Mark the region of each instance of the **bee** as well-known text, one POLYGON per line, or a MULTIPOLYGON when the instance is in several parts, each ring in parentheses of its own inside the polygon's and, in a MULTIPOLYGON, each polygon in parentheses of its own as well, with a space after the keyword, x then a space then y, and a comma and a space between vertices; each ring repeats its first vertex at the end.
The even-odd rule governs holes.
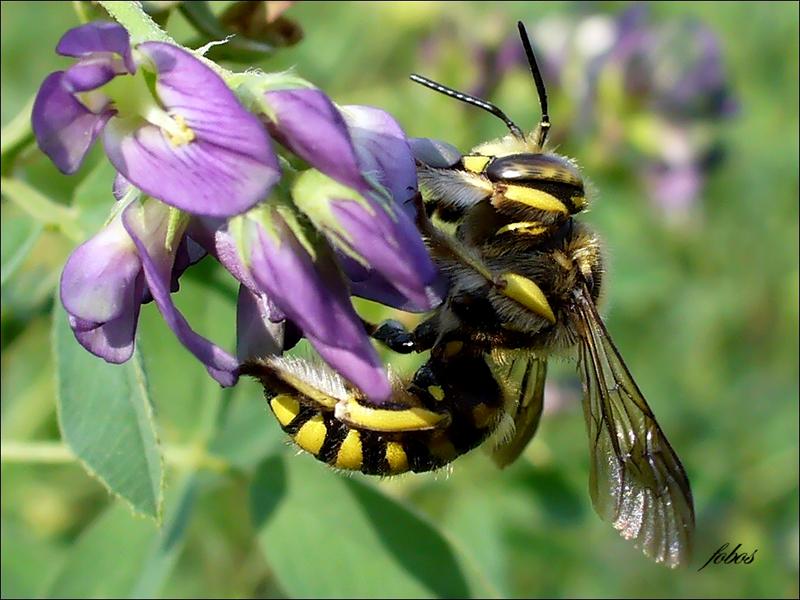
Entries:
POLYGON ((335 468, 382 476, 436 470, 484 443, 500 468, 516 460, 536 432, 542 413, 548 356, 576 353, 590 453, 590 495, 597 513, 651 558, 672 567, 688 563, 694 524, 693 500, 687 475, 611 338, 596 307, 603 287, 604 262, 602 244, 596 234, 576 218, 588 205, 585 181, 575 161, 545 149, 550 125, 545 86, 522 22, 518 26, 543 113, 537 127, 528 136, 495 105, 415 74, 411 80, 489 112, 505 122, 509 135, 480 145, 464 156, 449 144, 418 140, 412 144, 419 175, 418 226, 436 263, 449 280, 449 291, 443 304, 411 332, 394 320, 375 325, 364 323, 371 335, 397 353, 430 352, 428 359, 407 382, 395 377, 391 402, 377 406, 329 367, 299 358, 271 357, 245 363, 240 370, 261 380, 269 405, 281 426, 300 448, 335 468))

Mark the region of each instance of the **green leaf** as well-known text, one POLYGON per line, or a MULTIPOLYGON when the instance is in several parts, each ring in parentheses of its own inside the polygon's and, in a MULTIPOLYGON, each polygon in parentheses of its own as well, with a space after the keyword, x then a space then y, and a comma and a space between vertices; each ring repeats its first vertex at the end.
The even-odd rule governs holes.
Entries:
POLYGON ((340 476, 304 455, 288 461, 277 458, 267 459, 258 469, 251 491, 252 512, 257 530, 257 540, 283 589, 292 597, 376 597, 457 598, 471 595, 457 552, 435 527, 396 502, 357 479, 340 476))
MULTIPOLYGON (((10 216, 3 213, 2 226, 2 236, 0 236, 0 285, 4 285, 26 258, 41 234, 42 225, 25 215, 16 215, 10 216)), ((4 203, 2 212, 6 213, 6 207, 4 203)))
POLYGON ((172 502, 166 527, 160 531, 151 522, 137 518, 118 503, 114 503, 85 530, 67 554, 68 558, 61 566, 44 597, 107 598, 147 598, 157 596, 176 562, 183 547, 186 529, 196 496, 197 482, 195 475, 190 475, 184 483, 178 486, 172 502))
POLYGON ((53 338, 56 366, 59 421, 62 438, 92 476, 96 478, 114 494, 125 500, 134 511, 159 521, 161 516, 163 475, 159 446, 141 357, 138 352, 124 365, 111 365, 92 355, 77 343, 69 326, 66 313, 57 300, 54 307, 53 338))

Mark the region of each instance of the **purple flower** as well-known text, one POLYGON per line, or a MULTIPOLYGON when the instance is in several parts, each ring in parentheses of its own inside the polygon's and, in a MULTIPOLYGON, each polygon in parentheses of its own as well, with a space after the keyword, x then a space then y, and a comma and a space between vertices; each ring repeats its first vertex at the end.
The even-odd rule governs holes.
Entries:
POLYGON ((442 279, 429 256, 414 222, 416 211, 414 200, 417 190, 415 163, 403 131, 392 117, 379 109, 363 106, 346 106, 339 109, 316 88, 268 91, 265 98, 275 114, 269 128, 275 138, 315 168, 298 176, 292 190, 294 202, 326 236, 343 258, 341 265, 354 283, 353 293, 407 310, 423 311, 432 309, 441 301, 442 279))
POLYGON ((133 351, 139 312, 142 303, 152 298, 170 327, 182 343, 205 364, 209 372, 220 384, 229 386, 235 384, 238 361, 206 339, 194 332, 173 304, 170 293, 177 285, 177 275, 193 260, 187 246, 192 243, 179 231, 168 237, 170 208, 154 199, 134 200, 123 207, 116 207, 116 215, 104 229, 76 249, 68 259, 61 277, 61 298, 77 340, 90 352, 112 363, 122 363, 129 359, 133 351))
MULTIPOLYGON (((279 320, 284 317, 300 328, 304 335, 324 359, 375 402, 386 401, 391 394, 391 387, 382 364, 350 302, 348 287, 327 244, 293 213, 290 206, 269 204, 260 207, 231 221, 228 232, 218 231, 215 240, 215 252, 231 271, 240 274, 240 280, 253 296, 242 299, 251 316, 249 322, 255 324, 279 320), (236 245, 239 254, 231 253, 230 247, 236 245)), ((272 334, 257 334, 259 339, 254 345, 240 322, 240 350, 264 343, 272 334)))
POLYGON ((263 199, 281 175, 268 136, 257 118, 243 108, 231 90, 216 73, 186 50, 166 43, 147 42, 131 48, 127 31, 118 24, 95 22, 68 31, 57 45, 57 53, 79 59, 69 69, 48 75, 37 94, 32 113, 33 128, 40 148, 65 173, 74 173, 101 132, 108 157, 120 173, 138 189, 173 206, 195 214, 225 216, 241 213, 263 199))

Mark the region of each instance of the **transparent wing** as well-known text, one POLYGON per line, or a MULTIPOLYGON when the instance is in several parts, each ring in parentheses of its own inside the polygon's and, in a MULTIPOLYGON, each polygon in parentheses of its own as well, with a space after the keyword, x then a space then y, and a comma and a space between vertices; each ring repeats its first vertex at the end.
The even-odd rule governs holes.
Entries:
POLYGON ((690 558, 694 519, 693 501, 688 479, 681 463, 662 431, 609 335, 586 289, 576 296, 576 326, 579 333, 579 366, 584 388, 584 411, 589 435, 591 459, 590 492, 595 509, 603 519, 609 521, 627 539, 631 539, 649 558, 672 567, 687 564, 690 558))
POLYGON ((516 460, 532 438, 536 431, 542 414, 545 382, 547 369, 547 359, 528 352, 519 352, 516 357, 509 361, 505 369, 501 369, 497 374, 497 380, 507 391, 515 401, 510 403, 514 426, 513 434, 496 446, 492 452, 492 458, 499 468, 503 468, 516 460))

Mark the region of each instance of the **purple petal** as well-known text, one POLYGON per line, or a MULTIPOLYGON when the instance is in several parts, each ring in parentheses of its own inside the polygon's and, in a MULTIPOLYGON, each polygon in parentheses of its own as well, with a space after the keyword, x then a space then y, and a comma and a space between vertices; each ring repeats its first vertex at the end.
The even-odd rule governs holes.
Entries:
POLYGON ((243 362, 249 359, 271 355, 280 355, 283 349, 284 329, 284 324, 275 322, 272 312, 272 305, 265 294, 255 294, 244 285, 240 285, 237 303, 237 358, 243 362))
MULTIPOLYGON (((205 217, 193 217, 187 229, 188 235, 201 247, 225 267, 237 281, 244 285, 254 293, 260 293, 259 285, 253 280, 249 270, 243 264, 235 242, 227 230, 227 224, 222 220, 205 217)), ((282 320, 282 316, 277 320, 282 320)))
POLYGON ((433 308, 441 299, 431 295, 431 286, 438 277, 438 272, 431 259, 416 227, 404 212, 397 211, 392 216, 377 202, 371 201, 368 208, 358 201, 333 199, 330 203, 331 210, 340 225, 349 234, 347 239, 336 238, 338 242, 349 247, 366 261, 368 265, 405 297, 410 305, 421 311, 433 308))
POLYGON ((67 174, 77 171, 100 131, 112 115, 112 111, 105 111, 100 114, 96 114, 90 111, 63 87, 64 72, 59 71, 52 74, 45 79, 38 92, 32 110, 32 124, 39 148, 51 159, 58 169, 67 174))
POLYGON ((71 93, 82 92, 96 89, 110 81, 120 73, 120 69, 115 64, 113 59, 107 56, 98 56, 80 60, 65 71, 63 83, 64 87, 71 93))
POLYGON ((168 216, 168 212, 164 206, 157 202, 149 200, 143 206, 137 202, 132 203, 123 211, 122 220, 124 225, 137 247, 142 263, 146 280, 151 293, 164 319, 184 346, 189 350, 204 364, 211 375, 223 386, 230 386, 236 384, 238 363, 232 356, 205 338, 194 332, 173 303, 169 288, 173 263, 173 257, 164 247, 168 216))
POLYGON ((373 175, 381 185, 387 188, 397 204, 403 206, 408 215, 413 219, 416 215, 416 208, 412 201, 417 191, 417 179, 415 161, 404 133, 397 122, 385 111, 371 106, 342 106, 342 113, 348 126, 358 158, 361 171, 373 175))
POLYGON ((64 56, 81 58, 97 53, 116 53, 122 57, 129 73, 134 73, 136 69, 132 56, 129 35, 126 29, 117 23, 96 21, 69 30, 63 35, 56 48, 56 52, 64 56))
POLYGON ((280 177, 280 170, 265 129, 258 119, 243 108, 233 93, 211 69, 182 49, 164 43, 146 42, 137 48, 150 59, 157 73, 156 92, 164 108, 174 117, 181 117, 196 136, 193 141, 175 146, 157 126, 145 125, 132 132, 119 120, 111 120, 104 132, 104 144, 111 162, 129 181, 144 192, 169 204, 193 214, 213 216, 229 216, 245 211, 266 197, 280 177))
POLYGON ((125 362, 131 357, 135 344, 135 337, 140 307, 139 299, 142 295, 143 281, 143 276, 141 272, 137 277, 132 289, 124 298, 125 303, 119 316, 105 323, 97 324, 93 327, 89 327, 90 323, 69 315, 69 321, 78 342, 91 353, 111 363, 118 364, 125 362))
POLYGON ((75 249, 68 259, 62 272, 60 292, 62 303, 69 314, 82 320, 97 323, 106 323, 123 315, 125 311, 130 309, 130 302, 137 277, 141 270, 141 264, 134 245, 118 218, 96 235, 75 249))
POLYGON ((254 279, 276 304, 303 330, 304 334, 319 352, 333 367, 376 402, 386 401, 391 394, 391 388, 382 364, 350 302, 346 287, 331 256, 321 246, 315 259, 310 256, 280 216, 273 212, 273 222, 280 237, 279 241, 257 224, 249 222, 254 229, 252 233, 251 268, 254 279))
POLYGON ((318 89, 292 89, 266 92, 266 99, 276 114, 277 121, 269 125, 270 132, 276 140, 318 170, 343 184, 358 190, 364 190, 367 186, 362 176, 347 126, 341 114, 325 94, 318 89))
POLYGON ((439 273, 435 279, 426 286, 427 301, 422 304, 417 303, 410 299, 388 280, 375 270, 366 268, 350 257, 342 253, 337 253, 337 260, 350 281, 351 294, 360 297, 408 312, 425 312, 439 305, 446 295, 448 287, 447 277, 439 273))
POLYGON ((123 176, 117 172, 112 187, 112 193, 116 200, 119 201, 124 197, 131 187, 130 182, 123 176))

